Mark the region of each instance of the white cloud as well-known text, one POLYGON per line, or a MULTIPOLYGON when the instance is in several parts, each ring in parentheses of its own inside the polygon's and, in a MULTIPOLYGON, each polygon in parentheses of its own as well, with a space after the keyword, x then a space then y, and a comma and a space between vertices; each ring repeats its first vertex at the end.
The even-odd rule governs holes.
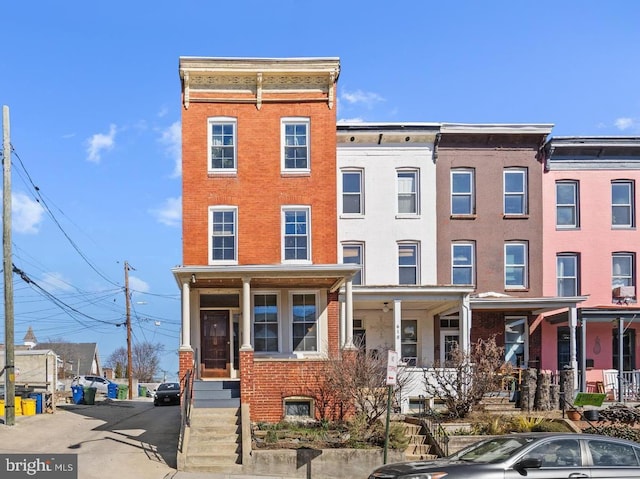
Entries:
POLYGON ((48 272, 43 274, 42 279, 41 279, 43 288, 50 292, 53 291, 69 291, 74 289, 66 280, 61 273, 53 272, 48 272))
POLYGON ((622 117, 615 120, 614 124, 618 129, 623 131, 626 130, 630 129, 635 128, 638 126, 640 126, 636 120, 632 118, 624 117, 622 117))
POLYGON ((165 117, 168 113, 168 108, 165 106, 163 106, 159 111, 157 114, 158 117, 161 118, 165 117))
POLYGON ((38 201, 33 200, 23 193, 12 193, 12 228, 15 232, 29 234, 36 234, 39 230, 38 228, 43 218, 44 210, 38 201))
POLYGON ((97 133, 87 140, 88 147, 87 148, 87 160, 94 163, 100 163, 101 159, 101 152, 112 150, 115 144, 116 125, 112 124, 111 123, 108 134, 97 133))
POLYGON ((357 104, 362 104, 371 109, 376 103, 384 102, 386 100, 384 98, 376 93, 370 92, 365 92, 361 90, 358 90, 351 92, 342 89, 340 99, 352 105, 357 104))
POLYGON ((149 284, 139 278, 135 276, 130 275, 128 279, 129 281, 129 286, 132 291, 137 292, 149 292, 150 288, 149 284))
POLYGON ((151 214, 154 215, 159 222, 168 226, 179 226, 181 222, 182 210, 182 200, 181 196, 176 198, 168 198, 162 208, 150 210, 151 214))
POLYGON ((165 150, 167 155, 173 158, 174 162, 174 170, 171 177, 180 177, 182 173, 182 169, 181 148, 182 144, 181 137, 181 125, 180 121, 176 121, 162 132, 159 142, 165 146, 165 150))

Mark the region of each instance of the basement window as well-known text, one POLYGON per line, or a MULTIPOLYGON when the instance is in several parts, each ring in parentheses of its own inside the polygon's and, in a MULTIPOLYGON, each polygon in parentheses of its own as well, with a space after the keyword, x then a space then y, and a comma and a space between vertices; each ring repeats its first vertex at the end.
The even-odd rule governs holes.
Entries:
POLYGON ((295 419, 311 419, 314 417, 313 412, 313 400, 309 398, 299 397, 293 397, 284 399, 284 411, 285 417, 295 419))

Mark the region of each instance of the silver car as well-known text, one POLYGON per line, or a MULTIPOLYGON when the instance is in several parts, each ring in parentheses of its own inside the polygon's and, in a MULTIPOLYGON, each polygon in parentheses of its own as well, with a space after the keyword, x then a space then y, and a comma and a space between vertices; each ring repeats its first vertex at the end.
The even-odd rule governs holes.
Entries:
POLYGON ((96 391, 108 395, 108 387, 112 382, 109 380, 100 376, 94 375, 82 375, 74 378, 71 384, 73 386, 79 385, 85 387, 94 387, 98 390, 96 391))
POLYGON ((470 446, 448 457, 429 461, 404 462, 381 466, 372 472, 368 479, 470 479, 474 478, 493 479, 592 478, 640 478, 640 443, 599 435, 564 433, 517 433, 486 439, 470 446))

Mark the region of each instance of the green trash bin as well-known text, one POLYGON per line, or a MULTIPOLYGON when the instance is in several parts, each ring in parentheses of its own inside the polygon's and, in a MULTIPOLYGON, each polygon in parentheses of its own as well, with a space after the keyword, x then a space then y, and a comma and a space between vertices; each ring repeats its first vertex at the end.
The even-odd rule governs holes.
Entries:
POLYGON ((117 399, 123 400, 128 399, 128 387, 129 386, 120 384, 121 385, 118 385, 117 395, 117 399))
POLYGON ((146 397, 147 391, 147 387, 145 386, 139 385, 138 388, 138 396, 141 397, 146 397))
POLYGON ((94 405, 95 403, 95 397, 97 389, 98 388, 92 387, 85 387, 84 390, 84 403, 87 405, 94 405))

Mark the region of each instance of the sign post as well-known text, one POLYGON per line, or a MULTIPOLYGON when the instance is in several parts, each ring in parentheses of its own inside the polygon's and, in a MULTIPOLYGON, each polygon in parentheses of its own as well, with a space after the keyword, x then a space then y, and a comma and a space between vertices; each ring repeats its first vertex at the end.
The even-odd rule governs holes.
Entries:
POLYGON ((389 438, 390 420, 392 397, 394 387, 397 383, 398 353, 389 349, 388 354, 386 384, 388 388, 387 409, 385 438, 384 449, 383 464, 387 464, 387 457, 389 438))

